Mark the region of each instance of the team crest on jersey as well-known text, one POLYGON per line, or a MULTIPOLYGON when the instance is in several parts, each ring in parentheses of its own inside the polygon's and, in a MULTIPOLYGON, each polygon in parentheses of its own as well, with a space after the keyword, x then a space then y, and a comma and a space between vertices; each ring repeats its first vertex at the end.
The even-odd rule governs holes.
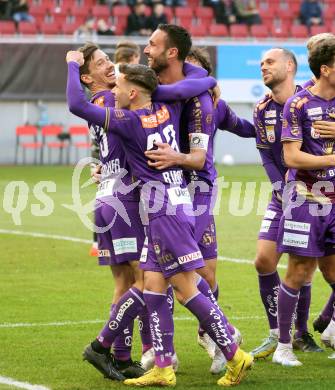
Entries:
POLYGON ((326 111, 327 114, 330 118, 335 119, 335 107, 328 107, 326 111))
POLYGON ((140 116, 143 128, 154 128, 168 120, 170 117, 169 111, 167 110, 166 106, 162 106, 161 110, 156 111, 156 114, 152 114, 147 116, 140 116))
POLYGON ((125 116, 124 112, 123 111, 119 109, 115 109, 114 112, 116 118, 121 119, 125 116))
POLYGON ((274 126, 265 126, 266 129, 267 139, 270 143, 274 143, 275 141, 275 130, 274 126))
POLYGON ((105 103, 104 105, 105 100, 105 96, 102 96, 98 97, 98 98, 94 100, 94 104, 101 107, 105 107, 105 103))
POLYGON ((332 155, 334 153, 333 150, 335 141, 327 141, 324 143, 323 150, 324 155, 332 155))
POLYGON ((211 114, 207 114, 206 118, 206 122, 207 124, 211 124, 213 119, 213 115, 211 114))
POLYGON ((159 255, 161 251, 160 247, 158 243, 154 243, 153 247, 154 247, 155 254, 158 255, 159 255))
POLYGON ((313 127, 312 125, 311 130, 311 136, 313 139, 317 139, 320 138, 320 134, 317 132, 316 131, 313 127))

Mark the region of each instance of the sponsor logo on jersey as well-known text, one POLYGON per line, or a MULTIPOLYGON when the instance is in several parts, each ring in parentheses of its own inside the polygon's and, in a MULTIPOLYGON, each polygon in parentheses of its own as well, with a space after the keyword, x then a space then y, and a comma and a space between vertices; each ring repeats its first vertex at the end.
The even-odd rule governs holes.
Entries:
POLYGON ((276 119, 267 119, 266 121, 265 119, 265 124, 268 125, 274 125, 278 122, 277 121, 276 119))
POLYGON ((98 98, 94 100, 93 104, 101 107, 105 107, 105 96, 102 96, 98 97, 98 98))
POLYGON ((284 232, 283 241, 283 245, 294 247, 306 248, 308 247, 309 237, 308 235, 299 234, 284 232))
POLYGON ((112 241, 113 243, 114 251, 116 255, 127 253, 136 253, 137 251, 137 238, 135 237, 132 237, 128 238, 124 238, 116 239, 112 241))
POLYGON ((310 232, 311 223, 306 223, 289 220, 285 220, 284 224, 284 228, 289 230, 293 230, 305 232, 310 232))
POLYGON ((311 127, 311 136, 313 139, 317 139, 320 138, 320 134, 313 128, 315 127, 311 127))
POLYGON ((167 110, 166 106, 162 106, 162 108, 155 113, 147 116, 140 116, 141 121, 143 128, 154 128, 163 123, 167 121, 170 117, 169 111, 167 110))
POLYGON ((101 249, 101 251, 99 248, 98 253, 98 257, 110 257, 110 251, 105 249, 101 249))
POLYGON ((174 263, 166 267, 165 266, 165 270, 172 270, 176 269, 179 265, 178 263, 174 262, 174 263))
POLYGON ((122 319, 126 310, 135 302, 133 298, 128 298, 128 300, 120 306, 119 310, 116 316, 116 320, 120 322, 122 319))
POLYGON ((311 117, 317 115, 322 115, 323 111, 322 113, 322 108, 320 107, 316 107, 308 109, 307 110, 308 117, 309 116, 311 117))
POLYGON ((264 116, 266 118, 275 118, 277 117, 277 113, 276 110, 267 110, 269 111, 265 111, 264 116))
POLYGON ((197 260, 202 258, 202 256, 201 251, 196 251, 198 252, 193 252, 183 256, 178 257, 178 262, 179 264, 183 264, 197 260))
POLYGON ((267 140, 271 143, 274 143, 275 141, 275 131, 274 126, 265 126, 267 136, 267 140))

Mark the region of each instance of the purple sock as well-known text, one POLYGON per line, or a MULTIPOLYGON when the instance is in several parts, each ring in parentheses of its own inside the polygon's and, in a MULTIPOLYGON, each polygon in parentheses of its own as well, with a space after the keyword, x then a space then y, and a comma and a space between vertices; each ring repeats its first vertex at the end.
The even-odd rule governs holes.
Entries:
POLYGON ((174 326, 172 314, 169 307, 166 294, 155 293, 145 290, 143 295, 146 303, 149 314, 150 326, 152 343, 155 351, 155 365, 162 368, 172 365, 173 345, 174 326))
MULTIPOLYGON (((200 276, 197 282, 197 287, 200 292, 205 296, 220 310, 221 310, 214 295, 214 294, 210 288, 209 285, 205 279, 200 276)), ((227 326, 231 334, 235 334, 235 328, 230 324, 225 316, 224 316, 226 323, 225 325, 227 326)), ((198 329, 198 333, 201 337, 206 332, 200 325, 198 329)))
POLYGON ((167 289, 167 294, 166 292, 167 300, 172 316, 174 313, 174 295, 173 288, 170 284, 167 289))
POLYGON ((142 344, 142 353, 144 353, 152 347, 152 343, 151 336, 150 327, 149 314, 146 306, 145 306, 142 311, 139 315, 139 328, 142 344))
POLYGON ((117 336, 121 334, 121 333, 137 316, 145 305, 142 292, 136 288, 132 287, 122 296, 112 312, 109 320, 104 327, 97 338, 104 348, 109 348, 113 344, 117 336))
POLYGON ((232 360, 238 348, 238 347, 234 342, 227 326, 227 320, 219 308, 200 292, 188 300, 185 305, 198 319, 201 326, 218 346, 221 350, 227 360, 232 360))
MULTIPOLYGON (((128 361, 131 357, 132 342, 133 330, 134 322, 132 321, 129 325, 129 326, 124 329, 122 333, 121 333, 116 337, 114 342, 113 345, 113 349, 115 357, 118 360, 128 361)), ((110 317, 114 310, 115 310, 116 304, 111 304, 110 317)))
POLYGON ((279 275, 277 271, 270 274, 260 274, 258 275, 260 295, 267 315, 270 329, 278 329, 277 312, 277 307, 278 295, 280 284, 280 279, 279 275))
POLYGON ((293 289, 287 286, 282 282, 280 286, 278 297, 278 314, 279 336, 279 342, 287 344, 287 343, 291 343, 291 332, 292 326, 294 322, 296 309, 298 301, 299 295, 299 290, 293 289))
POLYGON ((219 287, 217 283, 216 285, 212 292, 214 297, 215 297, 216 301, 218 301, 219 293, 219 287))
POLYGON ((334 311, 335 298, 335 294, 332 290, 332 292, 327 303, 324 307, 320 315, 324 321, 330 321, 332 317, 332 315, 334 311))
POLYGON ((299 298, 297 306, 297 312, 295 324, 296 330, 296 337, 301 337, 304 333, 308 332, 308 327, 307 323, 309 315, 309 311, 311 300, 311 283, 305 285, 300 289, 299 298))

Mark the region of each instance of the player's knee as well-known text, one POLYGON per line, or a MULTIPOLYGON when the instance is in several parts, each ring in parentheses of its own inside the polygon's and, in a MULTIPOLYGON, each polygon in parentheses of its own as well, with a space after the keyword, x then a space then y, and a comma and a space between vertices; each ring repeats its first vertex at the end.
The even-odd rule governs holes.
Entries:
POLYGON ((256 254, 256 258, 254 263, 256 270, 259 274, 265 274, 275 272, 277 267, 277 262, 267 254, 264 252, 259 252, 256 254))
POLYGON ((325 280, 329 283, 334 283, 335 281, 335 268, 326 263, 320 262, 319 264, 319 268, 325 280))

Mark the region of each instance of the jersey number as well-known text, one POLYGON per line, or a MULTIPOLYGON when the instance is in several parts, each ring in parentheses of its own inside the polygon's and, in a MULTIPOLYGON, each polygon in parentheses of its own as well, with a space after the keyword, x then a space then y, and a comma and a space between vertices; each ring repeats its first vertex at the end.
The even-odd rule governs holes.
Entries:
MULTIPOLYGON (((163 135, 165 139, 165 142, 169 144, 175 151, 179 152, 179 148, 178 144, 176 140, 176 134, 172 124, 170 124, 163 129, 163 135)), ((147 150, 150 150, 154 148, 154 144, 157 142, 162 143, 164 142, 162 138, 160 133, 156 132, 157 133, 150 134, 147 139, 147 150)))

